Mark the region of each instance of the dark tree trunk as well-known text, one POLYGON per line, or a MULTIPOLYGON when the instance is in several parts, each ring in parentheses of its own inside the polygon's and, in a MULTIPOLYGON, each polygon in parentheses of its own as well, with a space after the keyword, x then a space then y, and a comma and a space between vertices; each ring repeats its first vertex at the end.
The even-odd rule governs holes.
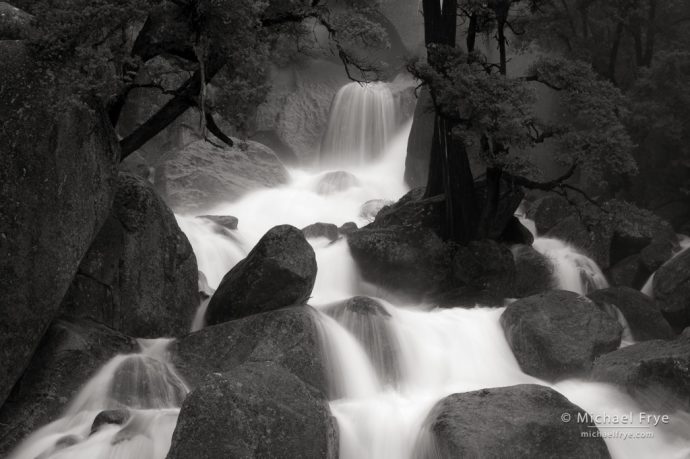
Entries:
POLYGON ((646 44, 642 64, 644 67, 650 67, 653 59, 655 44, 656 34, 656 20, 657 0, 649 0, 649 8, 647 28, 646 44))
POLYGON ((466 44, 468 54, 472 54, 475 50, 476 43, 477 27, 478 25, 477 14, 473 12, 470 16, 470 20, 467 33, 466 44))
MULTIPOLYGON (((196 71, 193 76, 182 85, 178 90, 176 95, 150 118, 131 133, 120 141, 120 145, 122 153, 121 160, 123 160, 132 153, 141 147, 180 116, 188 109, 196 105, 196 101, 201 89, 201 71, 196 71)), ((205 76, 206 84, 221 70, 225 63, 223 59, 211 59, 206 66, 205 76)))
MULTIPOLYGON (((459 243, 465 244, 474 238, 476 220, 474 188, 473 179, 466 150, 462 140, 453 134, 455 124, 439 113, 436 117, 432 142, 428 180, 426 192, 427 196, 445 195, 444 237, 459 243)), ((425 27, 425 38, 427 46, 439 45, 456 46, 457 10, 457 0, 444 0, 442 9, 439 0, 423 0, 425 27)))
POLYGON ((620 45, 622 37, 624 30, 624 23, 620 21, 617 25, 614 37, 611 51, 609 60, 609 64, 607 74, 608 77, 615 85, 616 81, 616 69, 620 45))

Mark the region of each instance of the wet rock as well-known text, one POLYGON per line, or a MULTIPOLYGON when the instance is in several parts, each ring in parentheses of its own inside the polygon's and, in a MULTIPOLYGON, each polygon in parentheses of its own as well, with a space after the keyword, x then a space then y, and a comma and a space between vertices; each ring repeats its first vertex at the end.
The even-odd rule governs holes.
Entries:
POLYGON ((451 282, 453 287, 469 287, 476 291, 494 292, 499 296, 511 296, 515 280, 515 265, 511 251, 506 247, 494 241, 488 240, 470 242, 467 246, 457 246, 452 258, 450 268, 451 282))
POLYGON ((676 336, 673 330, 661 313, 657 303, 637 290, 627 287, 615 287, 596 291, 587 296, 615 319, 617 313, 610 306, 617 308, 622 314, 630 328, 632 336, 635 341, 644 341, 654 339, 670 339, 676 336))
POLYGON ((293 458, 297 457, 334 459, 338 457, 338 431, 324 395, 306 384, 276 363, 270 362, 244 364, 227 373, 208 375, 202 384, 188 396, 182 407, 167 458, 172 459, 195 457, 202 458, 240 457, 293 458))
POLYGON ((273 228, 266 233, 247 256, 226 274, 210 301, 206 314, 206 324, 212 325, 254 314, 305 303, 311 294, 317 273, 317 268, 314 250, 306 240, 301 231, 289 225, 281 225, 273 228))
POLYGON ((315 312, 306 306, 298 306, 243 318, 208 327, 179 339, 170 345, 171 360, 182 376, 192 387, 196 387, 201 383, 201 379, 208 373, 229 371, 245 362, 255 362, 270 361, 276 362, 307 383, 326 393, 325 370, 323 366, 318 330, 313 316, 315 312))
POLYGON ((234 138, 235 147, 221 147, 204 140, 197 140, 169 154, 156 168, 156 188, 167 202, 176 212, 191 213, 199 213, 209 209, 220 203, 236 200, 251 191, 283 185, 288 182, 288 173, 284 166, 273 152, 265 146, 252 141, 244 142, 234 138))
POLYGON ((671 325, 676 331, 680 331, 690 324, 690 250, 686 250, 669 261, 665 264, 656 272, 653 282, 653 288, 654 296, 658 303, 662 312, 671 325))
POLYGON ((618 262, 607 271, 607 277, 612 285, 616 286, 627 287, 638 289, 642 287, 653 271, 647 270, 641 261, 639 254, 634 254, 618 262))
POLYGON ((352 334, 362 345, 383 383, 395 383, 399 380, 400 370, 398 361, 399 345, 395 333, 391 328, 390 323, 391 316, 382 304, 370 297, 358 296, 345 301, 330 305, 322 311, 332 317, 352 334))
POLYGON ((360 185, 359 179, 349 172, 341 171, 337 171, 335 172, 329 172, 323 175, 316 186, 316 192, 321 195, 329 195, 341 192, 360 185))
POLYGON ((127 409, 114 409, 110 410, 102 411, 97 415, 92 424, 90 435, 92 435, 104 425, 122 425, 130 419, 132 413, 127 409))
POLYGON ((347 236, 358 230, 358 227, 356 223, 352 222, 346 222, 338 228, 338 230, 339 234, 343 236, 347 236))
POLYGON ((49 328, 27 368, 0 410, 0 423, 3 433, 0 437, 0 456, 5 457, 26 436, 44 425, 57 419, 89 378, 103 365, 117 354, 136 352, 138 348, 137 343, 132 339, 91 320, 73 319, 58 319, 49 328))
POLYGON ((604 207, 615 215, 614 227, 611 242, 611 262, 614 263, 626 257, 640 252, 651 244, 656 244, 660 247, 647 249, 649 259, 662 255, 658 249, 662 249, 665 255, 670 258, 672 254, 671 250, 677 243, 677 238, 671 225, 664 221, 653 213, 647 210, 639 208, 631 204, 619 201, 608 201, 604 207), (667 246, 666 250, 661 248, 667 246))
POLYGON ((198 218, 207 220, 212 222, 228 230, 237 230, 239 221, 237 217, 232 216, 210 215, 203 215, 196 217, 198 218))
POLYGON ((498 240, 508 244, 519 244, 531 246, 534 241, 534 237, 528 228, 523 225, 518 217, 513 216, 508 221, 508 223, 504 229, 498 240))
POLYGON ((381 209, 377 215, 375 220, 370 226, 372 227, 383 228, 394 226, 425 228, 431 229, 436 235, 441 236, 443 233, 442 225, 443 213, 443 199, 438 197, 428 198, 424 198, 425 188, 418 188, 412 190, 405 195, 399 201, 381 209))
POLYGON ((302 232, 307 239, 312 238, 318 238, 322 237, 327 239, 331 241, 336 241, 339 237, 339 232, 338 228, 335 224, 321 223, 315 223, 302 229, 302 232))
POLYGON ((5 2, 0 2, 0 40, 19 40, 29 38, 30 32, 31 31, 30 26, 33 16, 5 2))
POLYGON ((646 409, 652 409, 656 412, 663 413, 674 412, 679 409, 690 410, 690 337, 682 336, 673 341, 659 340, 647 341, 622 348, 599 357, 594 364, 591 377, 595 380, 619 385, 629 393, 646 409))
POLYGON ((198 272, 195 255, 185 235, 180 229, 173 214, 151 187, 140 178, 126 174, 120 174, 113 209, 81 263, 62 305, 62 312, 77 317, 90 317, 130 336, 153 338, 164 336, 180 336, 188 331, 198 305, 198 272))
POLYGON ((364 279, 411 300, 419 300, 425 296, 445 289, 450 263, 450 256, 446 246, 440 238, 429 229, 394 226, 379 228, 374 223, 349 235, 348 241, 352 255, 359 268, 364 279))
POLYGON ((602 354, 617 349, 621 341, 622 328, 615 319, 599 309, 594 302, 573 292, 555 290, 518 300, 507 307, 500 319, 507 340, 522 370, 529 375, 548 380, 555 380, 584 375, 588 373, 595 358, 602 354))
POLYGON ((549 194, 538 199, 532 203, 527 213, 528 218, 533 219, 539 235, 545 234, 563 220, 571 216, 574 210, 571 204, 565 198, 553 194, 549 194))
POLYGON ((393 201, 381 199, 376 199, 367 201, 363 204, 360 210, 360 217, 370 222, 374 221, 378 213, 385 207, 389 205, 393 204, 393 201))
POLYGON ((555 288, 554 273, 554 268, 552 262, 546 257, 530 246, 524 245, 520 245, 512 247, 512 251, 515 263, 515 275, 514 288, 511 297, 521 298, 537 294, 555 288))
POLYGON ((508 451, 511 458, 561 457, 573 458, 582 457, 605 458, 611 457, 603 438, 589 436, 592 430, 586 423, 575 422, 578 416, 584 416, 586 412, 552 389, 541 385, 518 385, 450 395, 436 404, 427 418, 423 427, 423 433, 416 447, 416 457, 424 459, 446 459, 466 457, 505 457, 508 451), (570 416, 571 422, 562 422, 565 413, 570 416), (583 438, 585 431, 589 437, 583 438))
POLYGON ((671 259, 674 253, 674 244, 669 240, 652 243, 640 251, 639 255, 641 263, 647 271, 651 273, 657 270, 667 261, 671 259))
POLYGON ((77 271, 80 262, 109 213, 113 199, 117 164, 120 153, 115 134, 105 113, 63 100, 63 95, 72 93, 59 85, 61 68, 46 70, 32 61, 31 53, 21 41, 0 41, 0 125, 2 129, 2 153, 0 157, 0 288, 0 364, 4 370, 0 376, 0 405, 4 401, 25 368, 51 322, 58 314, 60 303, 77 271))

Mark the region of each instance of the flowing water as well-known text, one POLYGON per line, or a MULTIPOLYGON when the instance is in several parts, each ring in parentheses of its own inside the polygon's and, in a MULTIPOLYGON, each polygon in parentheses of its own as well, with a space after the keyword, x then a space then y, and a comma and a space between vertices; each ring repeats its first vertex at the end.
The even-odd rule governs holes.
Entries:
POLYGON ((366 165, 381 156, 392 136, 396 126, 396 111, 393 95, 388 85, 384 83, 359 84, 354 82, 344 86, 336 95, 332 105, 327 131, 322 142, 320 159, 322 164, 329 167, 336 166, 366 165))
POLYGON ((105 364, 84 386, 60 419, 42 428, 27 438, 12 455, 9 459, 94 459, 99 458, 122 459, 163 459, 167 454, 182 402, 189 390, 167 359, 168 338, 151 340, 138 340, 142 351, 136 354, 118 355, 105 364), (123 410, 129 417, 120 424, 104 424, 97 428, 94 423, 99 413, 110 410, 123 410))
MULTIPOLYGON (((310 303, 318 310, 316 318, 328 371, 331 409, 339 424, 341 459, 412 459, 425 418, 436 402, 451 393, 526 383, 549 385, 589 412, 610 415, 641 411, 629 397, 610 386, 577 380, 549 384, 522 373, 505 339, 499 320, 504 308, 492 304, 469 308, 434 309, 426 305, 394 304, 378 297, 378 306, 361 313, 343 306, 343 301, 359 295, 381 296, 385 293, 363 281, 350 254, 346 240, 309 239, 316 252, 318 274, 310 303)), ((278 224, 291 224, 299 228, 318 222, 341 224, 352 221, 361 226, 369 221, 361 214, 361 204, 375 199, 396 200, 407 191, 403 178, 407 138, 411 123, 406 123, 395 135, 388 131, 388 94, 382 85, 366 87, 347 85, 334 103, 323 151, 329 165, 316 171, 291 170, 291 182, 283 187, 253 192, 239 201, 220 206, 211 213, 239 217, 238 230, 222 231, 210 222, 190 216, 177 216, 181 227, 188 236, 210 287, 215 289, 226 272, 242 259, 268 229, 278 224), (373 131, 361 128, 364 124, 376 127, 373 131), (346 141, 343 133, 358 137, 346 141)), ((37 432, 13 458, 46 458, 127 457, 164 457, 179 411, 179 398, 186 390, 169 366, 160 345, 137 354, 136 374, 148 378, 148 369, 154 367, 165 376, 151 378, 158 389, 145 396, 146 403, 141 400, 138 382, 123 383, 123 395, 115 397, 114 385, 116 370, 133 356, 119 356, 112 360, 88 383, 63 418, 37 432), (133 417, 126 426, 107 426, 89 436, 90 427, 98 411, 122 404, 131 407, 133 417), (75 436, 79 442, 52 455, 48 452, 66 436, 75 436)), ((606 439, 608 447, 615 458, 685 458, 690 454, 690 423, 682 413, 672 413, 673 427, 655 429, 655 438, 642 440, 606 439)), ((536 238, 535 247, 553 262, 555 280, 561 288, 583 293, 606 286, 606 280, 594 262, 559 240, 536 238)), ((203 305, 193 327, 203 328, 203 305)))

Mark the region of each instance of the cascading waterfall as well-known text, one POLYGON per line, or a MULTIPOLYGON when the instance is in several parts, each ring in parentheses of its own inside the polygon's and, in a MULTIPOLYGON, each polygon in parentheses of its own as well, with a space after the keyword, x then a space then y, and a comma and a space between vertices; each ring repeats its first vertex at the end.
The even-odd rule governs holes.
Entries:
POLYGON ((141 352, 137 354, 119 355, 110 360, 88 381, 68 407, 62 417, 37 431, 22 442, 9 459, 87 459, 100 458, 123 459, 163 459, 167 454, 182 402, 189 390, 172 365, 168 362, 166 348, 170 340, 166 339, 139 340, 141 352), (99 414, 109 410, 124 410, 129 417, 120 424, 105 424, 97 428, 94 422, 99 414))
POLYGON ((370 83, 366 84, 350 83, 341 88, 333 100, 327 129, 321 145, 320 160, 321 164, 331 167, 336 166, 362 165, 378 158, 382 155, 396 128, 396 113, 393 95, 388 85, 384 83, 370 83))
MULTIPOLYGON (((416 457, 415 450, 426 446, 418 441, 427 415, 438 400, 453 393, 526 383, 549 385, 590 413, 623 414, 639 410, 634 401, 612 386, 571 379, 551 385, 522 372, 504 336, 499 320, 504 308, 491 304, 473 308, 432 309, 427 305, 401 305, 374 298, 376 305, 364 311, 342 303, 359 295, 371 294, 371 287, 362 281, 344 238, 334 242, 318 238, 309 240, 316 252, 318 274, 310 302, 321 339, 331 389, 330 406, 339 426, 341 458, 403 459, 416 457)), ((209 213, 239 217, 238 230, 222 231, 210 222, 190 216, 176 216, 190 240, 210 288, 216 288, 226 272, 242 259, 266 231, 277 224, 291 224, 299 228, 318 222, 341 224, 351 221, 361 226, 369 222, 360 215, 361 204, 374 199, 397 200, 407 191, 403 177, 409 121, 397 136, 390 138, 389 93, 383 84, 363 87, 347 85, 335 100, 329 129, 338 127, 339 132, 329 132, 324 143, 324 158, 339 164, 338 170, 291 171, 291 182, 280 188, 253 192, 239 201, 218 207, 209 213), (334 171, 342 182, 333 186, 334 171), (376 161, 371 158, 384 151, 376 161)), ((163 458, 167 452, 186 387, 165 358, 165 341, 142 342, 141 354, 115 357, 90 380, 62 418, 33 434, 17 451, 12 459, 85 458, 163 458), (90 436, 90 429, 97 414, 106 408, 128 406, 133 417, 123 426, 106 425, 90 436), (120 371, 134 377, 117 382, 120 371)), ((560 241, 538 238, 534 246, 553 261, 559 287, 582 293, 607 285, 596 263, 560 241)), ((678 415, 672 428, 655 428, 655 437, 641 442, 605 439, 613 458, 685 458, 690 454, 689 422, 678 415)), ((195 327, 204 326, 198 319, 195 327)))

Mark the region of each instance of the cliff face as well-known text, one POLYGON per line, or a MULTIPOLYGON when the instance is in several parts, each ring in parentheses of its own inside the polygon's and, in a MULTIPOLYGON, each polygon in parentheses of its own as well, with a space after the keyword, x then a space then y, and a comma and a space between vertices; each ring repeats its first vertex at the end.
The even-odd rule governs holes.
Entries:
POLYGON ((66 101, 61 96, 65 91, 56 82, 55 75, 37 67, 22 42, 4 41, 0 43, 0 124, 4 141, 0 158, 0 305, 0 364, 5 370, 0 377, 0 404, 4 401, 12 387, 24 370, 31 356, 55 314, 84 254, 106 218, 111 207, 119 152, 114 133, 107 119, 89 107, 66 101))

